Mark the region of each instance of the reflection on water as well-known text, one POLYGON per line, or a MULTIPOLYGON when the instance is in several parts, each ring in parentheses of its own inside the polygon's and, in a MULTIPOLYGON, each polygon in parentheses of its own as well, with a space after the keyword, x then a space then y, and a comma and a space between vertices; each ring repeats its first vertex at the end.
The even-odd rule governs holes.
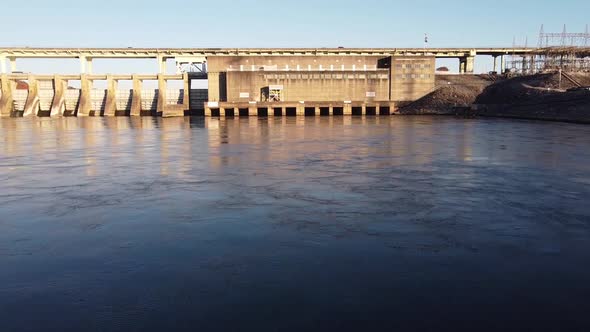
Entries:
POLYGON ((0 119, 0 320, 8 331, 60 330, 117 331, 206 330, 296 330, 438 329, 442 326, 480 330, 490 325, 506 331, 499 321, 507 321, 515 330, 532 329, 590 328, 585 302, 590 294, 590 209, 585 202, 590 195, 590 127, 570 124, 499 120, 470 120, 434 117, 368 117, 250 118, 232 119, 119 117, 111 118, 38 118, 0 119))

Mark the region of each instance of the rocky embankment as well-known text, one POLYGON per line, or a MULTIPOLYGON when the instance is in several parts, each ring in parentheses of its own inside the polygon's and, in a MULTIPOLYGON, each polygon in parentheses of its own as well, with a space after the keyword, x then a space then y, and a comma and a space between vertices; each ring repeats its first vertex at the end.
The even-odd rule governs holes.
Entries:
POLYGON ((415 115, 416 114, 441 114, 446 115, 455 114, 458 108, 470 107, 475 102, 477 97, 484 91, 484 89, 494 83, 494 78, 487 75, 436 75, 436 86, 435 90, 418 100, 403 106, 398 109, 399 114, 415 115))
POLYGON ((559 74, 540 74, 535 75, 495 80, 487 75, 479 76, 461 76, 445 75, 437 78, 437 89, 421 99, 402 107, 397 111, 401 114, 464 114, 464 110, 470 108, 469 114, 479 116, 507 117, 533 119, 590 123, 590 90, 566 91, 579 85, 590 86, 590 74, 570 74, 560 79, 559 74))
MULTIPOLYGON (((576 84, 565 77, 559 78, 559 74, 541 74, 514 78, 502 81, 488 87, 477 98, 473 108, 476 115, 481 116, 488 116, 546 120, 590 123, 590 90, 567 91, 568 89, 575 88, 576 84)), ((590 74, 568 74, 572 79, 583 86, 590 86, 590 74)))

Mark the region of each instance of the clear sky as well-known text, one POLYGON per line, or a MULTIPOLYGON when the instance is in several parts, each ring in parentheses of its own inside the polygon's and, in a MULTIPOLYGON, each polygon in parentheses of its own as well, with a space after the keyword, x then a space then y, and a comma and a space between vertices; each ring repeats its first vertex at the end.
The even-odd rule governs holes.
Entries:
MULTIPOLYGON (((512 46, 514 36, 518 44, 524 45, 526 36, 530 45, 536 45, 540 25, 545 24, 545 31, 561 31, 564 23, 568 25, 568 31, 583 31, 590 20, 590 0, 565 0, 548 3, 544 0, 497 0, 493 1, 439 0, 415 0, 397 1, 375 0, 299 0, 295 1, 231 0, 186 1, 182 0, 96 0, 92 1, 42 0, 0 0, 1 46, 94 47, 352 47, 422 47, 424 33, 428 33, 431 47, 512 46)), ((489 61, 478 61, 478 70, 483 71, 489 69, 489 61)), ((37 68, 23 59, 19 66, 37 68)))

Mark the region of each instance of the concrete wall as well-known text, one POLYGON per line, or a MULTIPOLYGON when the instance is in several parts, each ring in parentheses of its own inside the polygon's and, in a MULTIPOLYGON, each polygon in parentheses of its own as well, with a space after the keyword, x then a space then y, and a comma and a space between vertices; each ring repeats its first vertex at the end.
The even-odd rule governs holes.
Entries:
POLYGON ((435 57, 393 57, 391 63, 391 101, 411 101, 416 100, 433 91, 435 87, 435 57))
POLYGON ((227 102, 263 101, 261 93, 262 89, 271 85, 283 85, 282 101, 287 102, 310 101, 389 101, 389 70, 380 70, 378 71, 309 71, 302 72, 292 71, 236 72, 227 72, 227 102))
MULTIPOLYGON (((323 72, 343 75, 348 72, 359 72, 376 71, 380 56, 308 56, 213 56, 207 58, 207 66, 209 78, 209 101, 239 101, 240 92, 249 93, 251 100, 260 101, 260 89, 271 84, 280 84, 285 85, 285 92, 290 100, 336 100, 351 99, 364 100, 367 90, 358 86, 356 77, 352 83, 352 87, 348 87, 343 79, 322 77, 318 76, 323 72), (273 78, 268 75, 283 75, 285 76, 273 78), (303 78, 303 75, 312 75, 312 78, 303 78), (261 75, 251 73, 266 73, 261 75), (298 72, 302 76, 295 76, 298 72), (287 80, 286 74, 290 74, 287 80), (224 77, 224 73, 229 74, 224 77), (324 93, 319 92, 324 89, 324 93)), ((371 90, 380 83, 371 81, 367 83, 372 85, 365 87, 371 90)))
POLYGON ((207 67, 209 73, 216 73, 230 71, 289 70, 297 71, 316 70, 352 70, 353 68, 357 70, 365 70, 365 66, 369 69, 374 69, 382 56, 211 56, 207 58, 207 67))

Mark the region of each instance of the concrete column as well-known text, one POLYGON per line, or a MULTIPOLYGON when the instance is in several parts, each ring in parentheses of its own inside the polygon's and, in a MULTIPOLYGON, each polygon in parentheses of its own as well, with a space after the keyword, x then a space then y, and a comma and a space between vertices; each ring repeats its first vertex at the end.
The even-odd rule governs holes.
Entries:
POLYGON ((158 91, 157 108, 157 112, 162 114, 165 112, 166 104, 166 89, 167 83, 165 79, 164 78, 163 74, 159 74, 157 75, 158 79, 158 91))
POLYGON ((493 56, 493 67, 492 71, 497 71, 497 56, 493 56))
POLYGON ((183 76, 183 106, 185 111, 188 111, 190 108, 190 82, 189 80, 188 73, 184 73, 183 76))
POLYGON ((460 74, 464 74, 466 71, 466 62, 467 62, 466 58, 460 58, 459 71, 460 74))
POLYGON ((363 104, 361 107, 361 115, 364 116, 366 115, 366 104, 363 104))
POLYGON ((166 74, 167 70, 166 63, 166 58, 165 58, 162 56, 158 56, 157 58, 159 69, 159 74, 166 74))
POLYGON ((40 100, 38 94, 38 84, 37 79, 32 75, 28 75, 28 94, 24 109, 23 116, 36 116, 38 115, 40 100))
POLYGON ((350 104, 344 104, 343 109, 343 115, 350 115, 348 116, 352 115, 352 105, 350 104))
POLYGON ((104 116, 115 116, 116 112, 116 95, 118 82, 113 79, 112 75, 107 75, 107 85, 106 100, 105 105, 104 116))
POLYGON ((466 58, 465 72, 469 74, 473 74, 474 72, 474 70, 475 56, 470 56, 466 58))
POLYGON ((211 113, 211 108, 207 107, 205 107, 204 114, 207 117, 211 117, 212 111, 211 113))
POLYGON ((389 115, 397 114, 398 113, 398 109, 396 107, 398 106, 394 103, 396 102, 390 102, 389 105, 389 112, 388 116, 389 115))
POLYGON ((67 88, 67 82, 60 77, 59 75, 55 75, 53 79, 54 91, 54 96, 51 107, 50 112, 50 116, 63 116, 65 109, 65 91, 67 88))
POLYGON ((80 63, 80 72, 83 74, 92 74, 92 58, 85 56, 81 56, 79 57, 80 63))
POLYGON ((219 85, 220 73, 208 73, 208 101, 214 101, 212 102, 219 101, 220 99, 220 94, 219 85))
POLYGON ((329 116, 333 116, 334 114, 334 108, 331 104, 329 107, 329 116))
POLYGON ((375 115, 377 116, 381 115, 380 112, 380 104, 377 104, 376 107, 375 111, 375 115))
POLYGON ((6 62, 6 56, 4 55, 0 55, 0 73, 3 74, 7 73, 6 62))
POLYGON ((141 99, 142 81, 138 78, 137 74, 132 76, 133 82, 132 103, 130 113, 131 116, 140 116, 141 114, 141 99))
POLYGON ((258 116, 258 109, 257 105, 253 105, 255 106, 250 106, 249 109, 249 116, 258 116))
POLYGON ((220 107, 219 110, 220 118, 222 118, 226 117, 226 109, 222 107, 220 107))
MULTIPOLYGON (((4 117, 11 116, 13 112, 14 108, 13 95, 13 82, 8 79, 8 75, 4 72, 0 77, 0 83, 2 94, 0 97, 0 117, 4 117)), ((1 58, 0 61, 4 61, 1 58)))
POLYGON ((501 70, 502 75, 505 72, 506 68, 506 58, 503 54, 501 57, 501 66, 500 64, 501 68, 500 68, 501 70))
POLYGON ((93 63, 92 58, 86 58, 86 69, 88 74, 93 74, 93 63))
POLYGON ((11 73, 13 73, 17 71, 16 61, 16 57, 9 57, 10 67, 11 73))
POLYGON ((296 116, 305 116, 305 104, 298 104, 298 106, 296 108, 296 116))
POLYGON ((80 95, 78 104, 77 115, 79 117, 84 117, 89 116, 91 108, 91 90, 92 82, 88 79, 87 74, 82 74, 80 79, 81 84, 80 95))

